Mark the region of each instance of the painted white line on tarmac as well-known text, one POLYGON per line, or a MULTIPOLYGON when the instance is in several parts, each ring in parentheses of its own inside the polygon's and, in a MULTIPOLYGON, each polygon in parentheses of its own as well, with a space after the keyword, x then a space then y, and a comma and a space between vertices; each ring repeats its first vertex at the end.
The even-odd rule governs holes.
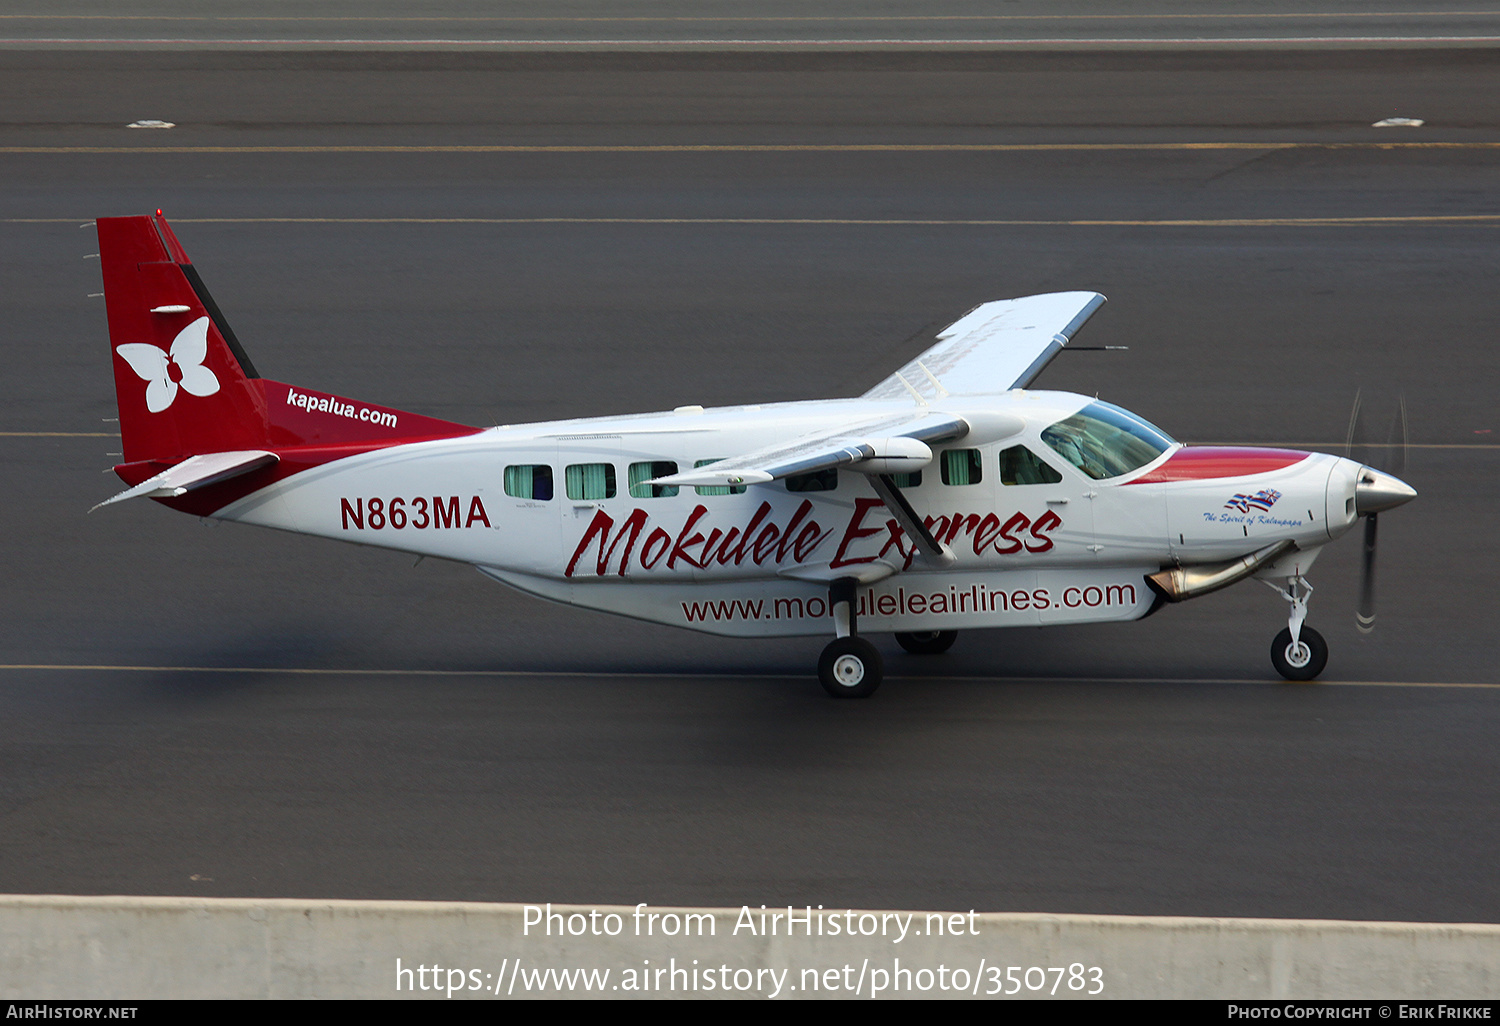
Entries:
POLYGON ((811 23, 1037 21, 1160 21, 1219 20, 1257 21, 1297 19, 1494 17, 1500 14, 1498 10, 1464 10, 1430 11, 1415 10, 1388 12, 1245 12, 1016 14, 822 15, 607 15, 585 16, 554 15, 526 16, 504 14, 475 16, 455 15, 356 16, 320 15, 226 15, 34 14, 0 14, 0 21, 96 21, 330 23, 344 22, 375 23, 702 23, 811 23))
POLYGON ((0 154, 346 154, 638 154, 759 153, 933 153, 1180 152, 1328 150, 1500 150, 1500 141, 1381 140, 1377 141, 1218 141, 1109 143, 867 143, 836 144, 784 143, 669 144, 464 144, 190 145, 20 145, 0 146, 0 154))
POLYGON ((700 38, 673 40, 642 38, 617 39, 523 38, 467 39, 437 38, 376 39, 362 38, 220 38, 149 37, 129 38, 59 37, 0 37, 0 46, 88 46, 129 48, 147 46, 239 48, 297 47, 422 48, 430 47, 475 48, 641 48, 645 49, 702 48, 781 48, 788 49, 846 47, 951 47, 1004 48, 1089 46, 1094 47, 1166 46, 1185 47, 1312 45, 1394 45, 1489 44, 1500 42, 1500 35, 1439 35, 1417 36, 1387 35, 1329 35, 1315 36, 1076 37, 1004 38, 872 38, 790 39, 700 38))
MULTIPOLYGON (((438 669, 250 667, 90 664, 0 664, 0 672, 47 671, 116 673, 166 673, 244 675, 335 676, 530 678, 564 679, 695 680, 800 680, 805 675, 796 673, 685 672, 554 670, 450 670, 438 669)), ((886 680, 932 681, 1009 684, 1127 684, 1274 685, 1299 688, 1324 686, 1353 687, 1435 688, 1500 690, 1500 683, 1407 681, 1335 681, 1288 682, 1277 678, 1221 678, 1007 677, 920 675, 887 675, 886 680)))

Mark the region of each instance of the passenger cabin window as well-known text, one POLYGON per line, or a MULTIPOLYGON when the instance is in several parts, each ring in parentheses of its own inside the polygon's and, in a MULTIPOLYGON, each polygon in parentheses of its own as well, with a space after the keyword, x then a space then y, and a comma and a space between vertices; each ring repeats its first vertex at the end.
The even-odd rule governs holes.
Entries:
MULTIPOLYGON (((710 496, 734 494, 743 494, 748 487, 744 485, 731 485, 729 486, 695 486, 695 492, 701 496, 710 496)), ((694 466, 696 468, 707 466, 722 460, 722 458, 704 459, 695 461, 694 466)))
POLYGON ((918 470, 910 473, 897 473, 891 475, 892 480, 896 487, 901 488, 914 488, 920 486, 922 482, 922 471, 918 470))
POLYGON ((646 483, 655 478, 664 477, 677 473, 678 467, 675 462, 667 461, 631 463, 628 468, 628 489, 631 496, 637 498, 675 497, 679 491, 678 485, 654 485, 646 483))
POLYGON ((551 500, 554 495, 552 468, 547 465, 520 465, 506 467, 504 471, 504 491, 509 496, 526 499, 543 500, 551 500))
POLYGON ((941 474, 942 482, 946 485, 972 485, 982 482, 982 463, 978 449, 955 449, 942 452, 941 474))
POLYGON ((1003 486, 1016 486, 1059 483, 1062 478, 1061 474, 1025 446, 1013 446, 1002 451, 999 456, 1000 479, 1003 486))
POLYGON ((1112 404, 1097 401, 1088 405, 1073 416, 1053 424, 1041 433, 1042 441, 1092 479, 1104 479, 1128 473, 1150 463, 1174 444, 1172 439, 1153 425, 1112 404))
POLYGON ((574 500, 596 500, 615 497, 616 491, 616 476, 614 467, 610 464, 598 463, 599 464, 568 465, 565 471, 565 485, 568 498, 574 500))
POLYGON ((836 490, 838 481, 838 473, 836 469, 827 469, 804 474, 788 476, 785 480, 788 492, 807 492, 830 491, 836 490))

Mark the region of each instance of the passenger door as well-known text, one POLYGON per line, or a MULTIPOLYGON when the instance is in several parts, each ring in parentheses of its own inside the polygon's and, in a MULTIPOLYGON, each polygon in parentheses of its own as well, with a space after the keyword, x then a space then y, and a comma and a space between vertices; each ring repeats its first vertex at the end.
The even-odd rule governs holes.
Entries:
POLYGON ((1055 457, 1046 457, 1026 442, 1001 447, 995 459, 997 478, 995 513, 1001 522, 1000 535, 993 547, 1007 565, 1049 565, 1088 566, 1096 563, 1096 524, 1094 504, 1099 484, 1055 457))

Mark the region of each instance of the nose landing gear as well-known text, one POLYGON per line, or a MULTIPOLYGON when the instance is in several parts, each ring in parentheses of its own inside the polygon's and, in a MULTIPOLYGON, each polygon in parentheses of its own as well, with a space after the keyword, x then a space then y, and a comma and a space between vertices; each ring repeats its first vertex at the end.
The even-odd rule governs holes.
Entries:
POLYGON ((825 647, 819 661, 819 679, 826 691, 834 698, 865 698, 874 693, 883 679, 883 663, 879 653, 872 644, 856 634, 856 581, 842 578, 830 585, 830 601, 837 637, 825 647))
POLYGON ((1276 669, 1285 679, 1299 681, 1310 680, 1318 676, 1326 665, 1328 654, 1327 644, 1317 630, 1303 626, 1299 638, 1294 640, 1290 629, 1285 628, 1278 633, 1271 646, 1271 658, 1276 669))
POLYGON ((1320 633, 1304 624, 1307 613, 1307 602, 1314 588, 1301 576, 1288 578, 1286 589, 1265 581, 1291 604, 1288 627, 1279 632, 1272 643, 1271 654, 1273 665, 1279 674, 1288 680, 1305 681, 1315 679, 1327 665, 1328 647, 1320 633))

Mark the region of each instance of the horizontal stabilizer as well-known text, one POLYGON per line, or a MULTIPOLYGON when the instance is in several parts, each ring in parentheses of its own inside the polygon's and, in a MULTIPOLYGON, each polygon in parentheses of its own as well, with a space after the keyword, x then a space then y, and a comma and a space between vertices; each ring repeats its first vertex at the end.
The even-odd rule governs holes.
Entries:
POLYGON ((869 464, 872 472, 891 472, 900 461, 910 461, 910 469, 918 469, 932 458, 925 446, 910 444, 951 440, 968 434, 970 424, 960 416, 916 409, 894 416, 887 415, 861 423, 857 422, 801 437, 652 481, 656 485, 732 486, 765 483, 788 476, 845 466, 858 470, 869 464))
POLYGON ((195 455, 97 505, 93 509, 136 497, 168 498, 181 496, 192 490, 227 480, 279 462, 278 454, 265 450, 245 450, 195 455))

